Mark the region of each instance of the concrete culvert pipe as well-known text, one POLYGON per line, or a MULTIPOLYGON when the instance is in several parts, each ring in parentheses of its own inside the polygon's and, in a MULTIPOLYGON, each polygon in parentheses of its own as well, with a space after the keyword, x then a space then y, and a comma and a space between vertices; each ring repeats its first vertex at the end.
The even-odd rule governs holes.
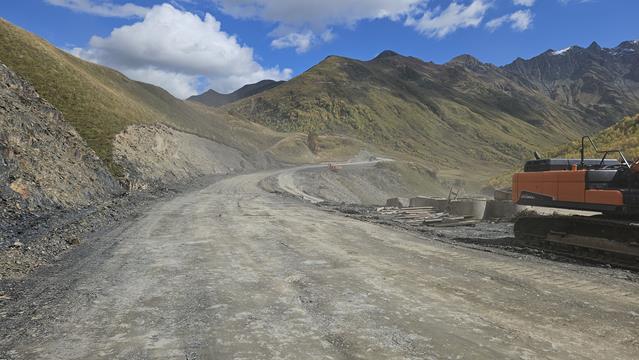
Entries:
POLYGON ((487 200, 483 199, 461 199, 459 200, 455 200, 450 202, 450 210, 451 214, 459 216, 472 216, 473 219, 478 219, 480 220, 484 218, 484 213, 486 208, 487 200))

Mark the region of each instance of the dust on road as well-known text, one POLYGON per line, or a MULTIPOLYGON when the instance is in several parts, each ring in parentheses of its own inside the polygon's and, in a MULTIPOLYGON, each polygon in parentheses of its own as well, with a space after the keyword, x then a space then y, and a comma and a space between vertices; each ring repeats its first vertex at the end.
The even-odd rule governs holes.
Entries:
POLYGON ((586 271, 583 267, 542 261, 532 262, 421 238, 411 234, 331 214, 297 200, 265 192, 256 185, 274 171, 233 177, 152 207, 147 214, 109 233, 73 264, 38 272, 24 298, 3 303, 0 357, 12 359, 86 358, 273 359, 390 359, 443 359, 547 358, 552 359, 637 359, 639 352, 639 286, 634 282, 586 271))

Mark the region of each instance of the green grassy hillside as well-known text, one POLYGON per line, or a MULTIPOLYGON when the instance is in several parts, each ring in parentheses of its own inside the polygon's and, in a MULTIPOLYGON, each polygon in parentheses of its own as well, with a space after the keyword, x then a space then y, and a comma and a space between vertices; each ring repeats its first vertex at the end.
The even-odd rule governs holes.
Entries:
MULTIPOLYGON (((639 159, 639 113, 638 115, 626 117, 614 125, 596 134, 592 137, 594 142, 600 150, 606 150, 610 149, 617 150, 622 150, 629 161, 639 159)), ((580 155, 578 150, 580 146, 580 141, 575 141, 550 154, 554 157, 567 157, 578 158, 580 155)), ((590 146, 586 146, 586 153, 588 157, 597 157, 590 146)))
POLYGON ((129 79, 117 71, 82 60, 62 51, 36 36, 0 19, 0 61, 33 84, 40 95, 58 108, 86 141, 111 168, 117 171, 111 163, 112 141, 115 135, 130 125, 136 124, 163 123, 178 129, 212 139, 250 153, 270 147, 286 137, 262 126, 235 118, 224 112, 177 99, 161 88, 129 79))
POLYGON ((539 148, 551 148, 565 142, 566 138, 599 128, 597 124, 585 122, 571 115, 569 111, 542 95, 521 86, 509 79, 499 68, 479 62, 468 56, 460 57, 443 66, 425 62, 418 59, 387 52, 370 61, 360 61, 332 56, 296 78, 271 90, 227 106, 230 112, 281 131, 317 131, 323 134, 340 134, 354 137, 383 149, 388 153, 434 166, 455 177, 475 176, 485 178, 492 176, 495 171, 508 169, 539 148))

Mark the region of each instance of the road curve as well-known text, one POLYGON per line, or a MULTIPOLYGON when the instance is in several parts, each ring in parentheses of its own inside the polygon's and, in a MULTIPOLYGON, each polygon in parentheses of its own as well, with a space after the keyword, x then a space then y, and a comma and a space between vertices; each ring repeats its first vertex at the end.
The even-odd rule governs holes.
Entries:
POLYGON ((14 312, 0 332, 0 358, 15 359, 186 359, 490 359, 507 358, 538 359, 636 359, 639 355, 639 286, 635 283, 586 271, 577 266, 529 261, 455 246, 332 214, 297 200, 265 192, 257 186, 259 181, 278 172, 263 172, 230 178, 154 206, 144 215, 104 236, 95 247, 72 265, 38 275, 31 290, 8 311, 14 312))

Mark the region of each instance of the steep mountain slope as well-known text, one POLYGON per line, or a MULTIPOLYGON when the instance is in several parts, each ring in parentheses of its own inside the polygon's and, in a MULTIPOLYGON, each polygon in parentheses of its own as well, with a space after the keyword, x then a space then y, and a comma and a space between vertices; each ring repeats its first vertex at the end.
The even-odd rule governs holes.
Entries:
POLYGON ((79 208, 107 198, 116 193, 123 191, 119 184, 109 173, 95 154, 72 127, 64 121, 62 114, 37 94, 33 87, 0 63, 0 210, 0 248, 8 225, 15 224, 29 225, 31 218, 41 216, 53 208, 79 208))
POLYGON ((282 140, 285 136, 258 125, 235 118, 205 106, 176 99, 161 88, 129 79, 117 71, 81 60, 56 48, 44 40, 5 21, 0 18, 0 61, 32 83, 38 92, 64 114, 66 121, 70 122, 93 150, 117 173, 122 172, 113 162, 113 142, 117 134, 134 125, 162 123, 182 131, 195 134, 239 149, 248 155, 267 149, 282 140))
POLYGON ((604 126, 609 126, 622 117, 639 111, 639 41, 627 41, 614 48, 602 48, 594 42, 587 48, 574 46, 558 51, 550 50, 529 60, 519 59, 502 68, 522 85, 539 91, 555 101, 573 108, 575 112, 585 119, 596 122, 604 126))
POLYGON ((202 94, 190 97, 188 100, 201 103, 208 106, 217 107, 227 104, 252 96, 281 85, 285 81, 264 80, 257 83, 246 85, 230 94, 221 94, 211 89, 202 94))
POLYGON ((461 56, 441 66, 387 51, 370 61, 361 61, 332 56, 298 77, 271 90, 226 106, 230 112, 283 131, 315 131, 332 134, 347 134, 377 145, 390 152, 418 159, 445 169, 464 169, 473 174, 486 175, 496 169, 506 169, 537 148, 551 146, 564 142, 569 137, 601 127, 596 123, 582 120, 568 108, 549 99, 544 94, 512 81, 504 71, 492 65, 482 63, 470 56, 461 56))

